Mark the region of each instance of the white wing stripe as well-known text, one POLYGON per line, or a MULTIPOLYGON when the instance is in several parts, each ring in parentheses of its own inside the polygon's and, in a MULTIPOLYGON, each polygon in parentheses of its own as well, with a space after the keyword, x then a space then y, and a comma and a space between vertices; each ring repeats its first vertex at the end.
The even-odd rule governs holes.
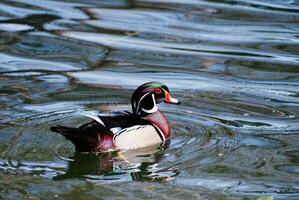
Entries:
POLYGON ((84 113, 78 113, 80 114, 91 118, 103 125, 105 127, 106 127, 104 123, 98 116, 94 116, 84 113))

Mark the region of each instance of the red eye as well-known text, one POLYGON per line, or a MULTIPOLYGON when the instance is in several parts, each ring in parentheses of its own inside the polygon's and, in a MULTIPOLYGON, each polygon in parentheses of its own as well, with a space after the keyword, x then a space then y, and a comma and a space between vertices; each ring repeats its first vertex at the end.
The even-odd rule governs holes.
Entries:
POLYGON ((158 89, 155 89, 155 93, 157 94, 161 94, 162 90, 160 88, 156 88, 158 89))

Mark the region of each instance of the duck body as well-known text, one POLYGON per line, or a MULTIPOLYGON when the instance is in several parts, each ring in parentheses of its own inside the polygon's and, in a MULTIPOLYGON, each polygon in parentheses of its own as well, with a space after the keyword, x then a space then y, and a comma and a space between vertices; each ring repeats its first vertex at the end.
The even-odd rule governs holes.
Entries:
POLYGON ((133 113, 127 112, 123 112, 108 116, 103 116, 99 115, 95 116, 86 115, 93 119, 91 122, 84 124, 77 128, 73 128, 62 126, 52 126, 51 131, 59 133, 71 141, 75 145, 76 151, 85 152, 100 152, 120 149, 124 150, 141 148, 161 143, 162 144, 171 137, 171 129, 168 121, 165 115, 157 108, 156 104, 160 103, 161 99, 166 102, 166 100, 170 103, 179 104, 177 100, 172 98, 168 93, 168 88, 164 84, 157 82, 151 82, 142 85, 135 91, 132 97, 132 103, 133 113), (160 98, 163 89, 166 93, 160 98), (135 99, 137 94, 141 97, 135 99), (170 96, 165 100, 167 94, 170 96), (148 87, 152 88, 149 91, 148 87))

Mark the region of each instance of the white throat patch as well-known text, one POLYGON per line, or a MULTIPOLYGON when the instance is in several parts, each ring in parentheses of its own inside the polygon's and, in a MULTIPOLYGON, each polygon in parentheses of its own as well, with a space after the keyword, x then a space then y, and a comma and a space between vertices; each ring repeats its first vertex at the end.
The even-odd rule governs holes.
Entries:
POLYGON ((156 112, 157 112, 158 108, 156 104, 154 94, 152 94, 152 98, 154 105, 151 109, 147 110, 148 109, 141 108, 142 111, 149 114, 156 112))
MULTIPOLYGON (((141 108, 142 111, 149 114, 153 113, 157 111, 158 111, 158 107, 157 107, 154 94, 152 94, 152 98, 154 106, 152 108, 148 110, 144 108, 141 108)), ((147 93, 143 95, 138 102, 136 110, 137 112, 138 115, 140 112, 139 108, 142 100, 148 95, 151 93, 147 93)))

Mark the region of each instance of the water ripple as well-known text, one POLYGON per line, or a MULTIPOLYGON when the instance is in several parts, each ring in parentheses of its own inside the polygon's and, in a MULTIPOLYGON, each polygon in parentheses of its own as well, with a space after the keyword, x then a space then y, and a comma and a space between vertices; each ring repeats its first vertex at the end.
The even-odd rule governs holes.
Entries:
POLYGON ((299 3, 293 0, 232 0, 228 1, 210 0, 158 0, 117 1, 69 0, 62 2, 55 0, 5 0, 0 3, 0 157, 1 199, 49 199, 60 198, 95 199, 99 197, 106 199, 152 199, 254 199, 266 195, 278 199, 298 199, 299 189, 298 181, 299 175, 298 147, 299 125, 299 61, 298 57, 299 37, 299 3), (167 83, 173 96, 183 101, 180 106, 162 104, 158 107, 165 113, 171 124, 173 133, 171 141, 162 147, 156 146, 134 151, 94 154, 75 153, 73 145, 60 135, 49 132, 49 126, 60 124, 74 126, 90 121, 77 113, 97 111, 104 114, 131 109, 130 97, 134 89, 145 81, 158 81, 167 83))

